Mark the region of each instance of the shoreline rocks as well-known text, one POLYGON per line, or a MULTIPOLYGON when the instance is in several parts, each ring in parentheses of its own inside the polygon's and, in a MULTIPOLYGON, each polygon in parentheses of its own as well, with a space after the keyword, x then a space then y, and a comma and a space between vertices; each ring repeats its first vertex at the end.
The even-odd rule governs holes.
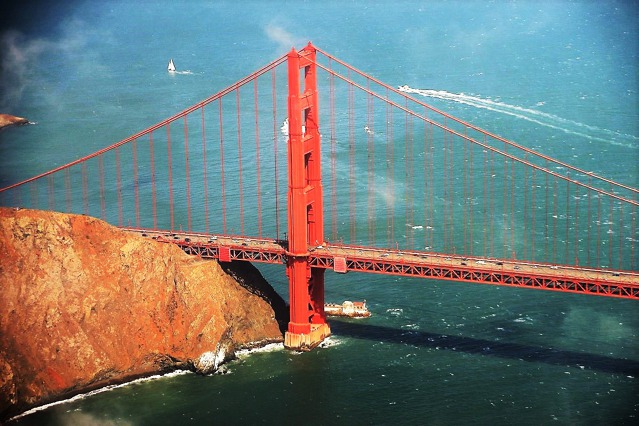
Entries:
POLYGON ((10 126, 15 125, 22 125, 29 124, 29 121, 27 119, 7 114, 0 114, 0 129, 10 126))
POLYGON ((283 340, 281 325, 286 323, 286 304, 251 264, 225 264, 224 269, 216 262, 186 255, 177 247, 129 234, 92 217, 33 210, 0 208, 0 326, 0 422, 34 407, 66 398, 105 386, 178 369, 188 369, 205 375, 213 372, 239 349, 283 340))

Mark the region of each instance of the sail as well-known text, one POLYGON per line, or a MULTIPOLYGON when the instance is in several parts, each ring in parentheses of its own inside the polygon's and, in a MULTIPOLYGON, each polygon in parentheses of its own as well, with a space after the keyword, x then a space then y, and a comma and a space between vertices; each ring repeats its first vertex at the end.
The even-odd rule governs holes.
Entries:
POLYGON ((174 72, 176 69, 172 59, 170 59, 169 63, 167 68, 169 72, 174 72))

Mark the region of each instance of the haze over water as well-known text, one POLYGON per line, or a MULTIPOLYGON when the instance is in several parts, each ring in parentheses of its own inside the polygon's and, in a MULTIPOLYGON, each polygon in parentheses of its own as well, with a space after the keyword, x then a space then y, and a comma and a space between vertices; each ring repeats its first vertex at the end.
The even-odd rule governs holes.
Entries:
MULTIPOLYGON (((0 131, 0 186, 6 186, 96 151, 157 122, 226 87, 294 47, 302 48, 308 41, 392 86, 407 85, 420 100, 497 134, 581 168, 631 186, 639 187, 638 7, 632 2, 385 2, 381 1, 267 2, 157 2, 114 1, 66 3, 59 8, 31 2, 1 29, 0 112, 23 116, 38 124, 0 131), (170 57, 182 73, 171 75, 165 69, 170 57)), ((634 424, 639 414, 639 310, 636 302, 578 295, 358 274, 339 275, 327 272, 326 294, 329 301, 366 299, 374 315, 368 320, 330 322, 334 335, 325 347, 303 355, 280 350, 251 355, 229 365, 230 374, 205 377, 189 374, 138 383, 46 409, 20 419, 18 424, 245 424, 249 423, 322 424, 634 424)), ((287 281, 281 266, 259 266, 269 281, 287 299, 287 281)))

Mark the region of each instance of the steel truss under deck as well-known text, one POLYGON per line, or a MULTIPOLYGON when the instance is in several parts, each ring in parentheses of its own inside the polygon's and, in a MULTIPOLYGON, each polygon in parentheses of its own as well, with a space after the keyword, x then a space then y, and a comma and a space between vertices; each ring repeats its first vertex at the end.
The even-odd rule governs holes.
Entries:
MULTIPOLYGON (((471 258, 442 255, 425 252, 404 252, 397 250, 383 250, 370 248, 329 245, 312 248, 309 252, 308 261, 310 267, 329 269, 339 273, 360 272, 506 286, 595 295, 639 300, 639 273, 628 271, 617 271, 602 269, 575 268, 544 264, 534 264, 513 260, 471 258)), ((245 261, 286 265, 289 259, 286 241, 217 236, 202 234, 126 229, 159 242, 175 244, 188 254, 224 262, 233 261, 245 261)))

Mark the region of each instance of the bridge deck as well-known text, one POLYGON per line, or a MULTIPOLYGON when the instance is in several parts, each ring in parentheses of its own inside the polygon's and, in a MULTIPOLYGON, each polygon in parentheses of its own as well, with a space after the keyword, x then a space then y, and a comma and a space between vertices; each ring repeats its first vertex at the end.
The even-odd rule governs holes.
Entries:
MULTIPOLYGON (((406 276, 531 288, 633 299, 639 299, 639 272, 623 271, 537 263, 516 260, 494 259, 430 253, 328 244, 309 248, 309 261, 311 266, 329 269, 342 273, 350 271, 406 276)), ((124 229, 131 232, 166 243, 176 244, 187 253, 207 258, 214 258, 223 261, 238 260, 279 264, 285 263, 288 256, 285 241, 180 232, 157 231, 138 229, 124 229)))

